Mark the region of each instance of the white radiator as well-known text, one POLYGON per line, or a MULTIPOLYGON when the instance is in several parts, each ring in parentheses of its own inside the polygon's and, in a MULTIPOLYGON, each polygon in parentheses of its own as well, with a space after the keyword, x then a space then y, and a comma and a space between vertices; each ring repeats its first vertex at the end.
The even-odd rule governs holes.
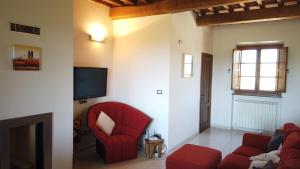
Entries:
POLYGON ((250 96, 234 96, 233 101, 233 117, 232 115, 233 124, 232 124, 234 129, 244 130, 265 131, 273 131, 280 126, 281 106, 281 99, 277 98, 262 98, 250 96))

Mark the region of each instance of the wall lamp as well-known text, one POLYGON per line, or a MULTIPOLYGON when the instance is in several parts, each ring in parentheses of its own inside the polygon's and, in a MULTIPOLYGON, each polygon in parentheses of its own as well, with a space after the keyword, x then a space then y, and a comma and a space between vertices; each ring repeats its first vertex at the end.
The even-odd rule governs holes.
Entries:
POLYGON ((102 26, 98 25, 94 24, 96 25, 92 25, 89 32, 91 32, 88 34, 90 34, 89 38, 91 41, 98 42, 104 42, 106 34, 106 32, 104 28, 102 26))
POLYGON ((103 42, 105 40, 105 36, 100 34, 90 34, 89 38, 90 38, 91 41, 98 42, 103 42))

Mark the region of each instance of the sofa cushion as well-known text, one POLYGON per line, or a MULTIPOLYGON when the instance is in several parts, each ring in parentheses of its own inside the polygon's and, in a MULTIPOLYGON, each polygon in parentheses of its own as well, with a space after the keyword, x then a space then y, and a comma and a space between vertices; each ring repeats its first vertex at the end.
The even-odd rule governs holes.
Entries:
POLYGON ((256 148, 266 151, 267 151, 269 142, 270 142, 271 138, 270 136, 261 135, 252 133, 245 133, 243 136, 243 140, 242 145, 256 148))
POLYGON ((283 147, 281 151, 280 157, 282 161, 283 161, 289 158, 289 156, 294 155, 296 151, 300 151, 300 133, 296 132, 294 132, 290 134, 286 139, 283 145, 283 147))
POLYGON ((290 159, 279 165, 280 166, 276 169, 299 169, 300 167, 300 158, 296 159, 290 159))
POLYGON ((279 166, 279 169, 299 169, 300 163, 300 133, 296 131, 297 132, 293 132, 288 135, 285 141, 280 155, 281 159, 279 166))
POLYGON ((222 160, 222 161, 218 168, 219 169, 248 169, 250 165, 251 161, 248 159, 250 158, 242 155, 236 154, 231 154, 227 156, 222 160))
POLYGON ((243 146, 243 145, 239 147, 233 152, 233 154, 237 154, 242 155, 248 157, 255 156, 260 154, 265 153, 263 150, 256 148, 248 146, 243 146))
POLYGON ((294 124, 292 123, 288 123, 284 124, 283 130, 285 138, 285 140, 288 136, 290 134, 294 132, 300 132, 300 128, 294 124))
POLYGON ((300 159, 300 149, 289 149, 285 152, 287 152, 287 154, 285 158, 282 159, 300 159))
POLYGON ((282 147, 283 151, 284 149, 295 148, 300 149, 300 132, 294 132, 290 134, 289 134, 285 141, 283 145, 283 149, 282 147))
POLYGON ((284 164, 287 161, 291 159, 299 159, 300 161, 300 149, 288 148, 290 149, 285 149, 281 152, 280 157, 280 166, 284 164))

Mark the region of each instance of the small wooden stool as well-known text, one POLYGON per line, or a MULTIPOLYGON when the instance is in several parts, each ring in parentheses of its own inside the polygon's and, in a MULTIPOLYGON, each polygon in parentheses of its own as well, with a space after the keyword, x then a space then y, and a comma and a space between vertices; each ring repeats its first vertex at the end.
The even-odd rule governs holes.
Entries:
POLYGON ((158 157, 161 157, 162 155, 162 150, 164 141, 163 139, 153 140, 145 139, 145 155, 149 157, 147 158, 151 158, 149 159, 153 158, 153 150, 156 149, 157 149, 158 153, 158 157))

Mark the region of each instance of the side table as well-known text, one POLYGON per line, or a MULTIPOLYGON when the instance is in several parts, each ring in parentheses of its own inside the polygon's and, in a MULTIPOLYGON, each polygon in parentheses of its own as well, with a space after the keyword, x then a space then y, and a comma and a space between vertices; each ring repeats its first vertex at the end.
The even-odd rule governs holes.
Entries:
POLYGON ((163 139, 153 140, 145 139, 145 154, 148 158, 152 159, 150 158, 153 158, 154 151, 152 150, 156 149, 158 154, 158 157, 161 157, 162 155, 162 150, 164 142, 164 140, 163 139))

